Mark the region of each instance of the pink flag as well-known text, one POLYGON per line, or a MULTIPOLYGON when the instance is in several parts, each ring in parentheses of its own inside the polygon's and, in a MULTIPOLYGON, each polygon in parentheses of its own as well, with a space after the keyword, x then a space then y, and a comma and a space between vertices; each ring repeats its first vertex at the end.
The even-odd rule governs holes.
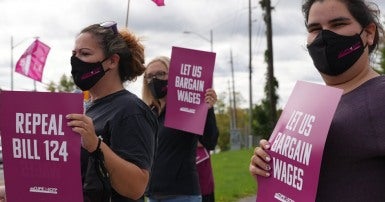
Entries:
POLYGON ((164 0, 153 0, 151 1, 156 2, 154 3, 158 6, 164 6, 165 4, 164 5, 164 0))
POLYGON ((44 67, 46 60, 48 54, 50 50, 50 47, 36 39, 28 48, 20 58, 16 64, 16 66, 15 71, 26 76, 31 78, 37 81, 41 81, 44 67))

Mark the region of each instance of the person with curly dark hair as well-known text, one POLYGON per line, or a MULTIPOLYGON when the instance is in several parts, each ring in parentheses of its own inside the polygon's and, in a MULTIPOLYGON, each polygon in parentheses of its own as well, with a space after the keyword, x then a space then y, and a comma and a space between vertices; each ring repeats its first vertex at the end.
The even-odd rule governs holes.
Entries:
POLYGON ((91 100, 87 105, 86 114, 71 114, 67 116, 69 126, 73 128, 73 132, 80 133, 82 142, 81 165, 84 201, 94 202, 99 201, 123 202, 141 199, 149 181, 155 147, 155 139, 158 127, 156 117, 149 107, 138 97, 124 88, 124 81, 132 81, 145 72, 144 60, 144 48, 139 39, 132 33, 125 29, 118 31, 116 22, 106 22, 98 24, 94 24, 84 28, 76 38, 75 45, 71 58, 72 74, 75 84, 83 91, 89 90, 91 100))
MULTIPOLYGON (((305 0, 302 9, 305 19, 305 24, 308 32, 307 43, 307 48, 316 68, 327 85, 343 90, 343 95, 338 105, 331 124, 325 144, 321 166, 317 191, 316 201, 385 201, 385 195, 385 115, 385 106, 383 102, 385 98, 385 77, 378 74, 370 65, 370 56, 381 41, 384 31, 380 19, 380 12, 377 5, 363 0, 305 0)), ((271 158, 266 151, 271 147, 270 142, 261 139, 259 147, 256 147, 250 162, 249 171, 254 177, 259 176, 269 177, 272 173, 271 166, 271 158)))

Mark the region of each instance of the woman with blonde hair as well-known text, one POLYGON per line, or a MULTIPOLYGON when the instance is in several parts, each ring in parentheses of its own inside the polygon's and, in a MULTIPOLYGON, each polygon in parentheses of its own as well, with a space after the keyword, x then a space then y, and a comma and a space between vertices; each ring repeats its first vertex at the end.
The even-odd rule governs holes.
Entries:
POLYGON ((199 202, 202 200, 196 163, 196 151, 198 140, 206 147, 215 147, 218 136, 218 131, 213 107, 217 99, 215 91, 211 88, 206 90, 205 97, 205 101, 209 106, 206 122, 203 135, 199 135, 188 132, 166 127, 164 124, 167 104, 167 89, 170 58, 162 56, 153 59, 148 64, 144 76, 143 83, 142 98, 158 115, 159 128, 158 133, 158 141, 155 158, 149 185, 146 194, 151 202, 169 202, 173 201, 194 202, 199 202))

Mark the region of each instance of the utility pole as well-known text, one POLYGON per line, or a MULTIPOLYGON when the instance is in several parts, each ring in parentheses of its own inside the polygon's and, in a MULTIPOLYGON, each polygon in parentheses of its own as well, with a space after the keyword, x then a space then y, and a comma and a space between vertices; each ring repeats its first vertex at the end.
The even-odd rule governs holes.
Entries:
POLYGON ((232 81, 232 101, 233 99, 232 105, 233 103, 232 109, 233 107, 232 114, 232 121, 233 129, 236 129, 237 127, 237 113, 236 102, 235 89, 235 85, 234 72, 233 61, 232 50, 230 50, 230 63, 231 67, 232 81))
MULTIPOLYGON (((232 97, 233 96, 229 96, 229 101, 230 105, 229 103, 230 107, 229 106, 230 110, 230 131, 234 129, 235 128, 234 126, 233 117, 234 113, 233 115, 232 103, 233 103, 232 97)), ((231 82, 232 81, 228 80, 228 91, 229 95, 231 95, 231 82)))
POLYGON ((252 94, 252 20, 251 13, 252 15, 251 8, 251 0, 249 0, 249 39, 249 135, 252 135, 252 99, 253 101, 252 94))
POLYGON ((271 1, 269 0, 261 0, 261 3, 262 7, 265 11, 264 19, 266 24, 267 30, 266 28, 267 42, 267 61, 268 67, 267 71, 268 75, 268 95, 270 103, 270 117, 272 122, 275 123, 277 119, 276 107, 275 88, 275 79, 274 74, 273 59, 273 55, 272 34, 272 28, 271 9, 272 11, 271 5, 271 1))
POLYGON ((214 30, 210 29, 210 49, 212 53, 213 51, 213 31, 214 30))
POLYGON ((127 6, 126 15, 125 27, 128 28, 128 23, 129 15, 130 1, 131 0, 127 0, 127 4, 128 2, 127 6))
POLYGON ((14 86, 14 81, 13 70, 14 72, 13 67, 13 50, 15 46, 14 47, 13 36, 11 36, 11 89, 13 92, 14 86))

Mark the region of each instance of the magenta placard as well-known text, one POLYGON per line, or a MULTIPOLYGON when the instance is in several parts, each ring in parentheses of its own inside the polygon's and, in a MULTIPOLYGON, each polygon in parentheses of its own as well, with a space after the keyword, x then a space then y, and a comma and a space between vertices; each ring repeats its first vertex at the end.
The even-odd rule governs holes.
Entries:
POLYGON ((203 147, 197 147, 196 152, 196 164, 198 164, 207 159, 211 156, 210 155, 207 150, 203 147))
POLYGON ((177 47, 172 47, 172 51, 170 65, 168 80, 167 101, 165 122, 165 126, 201 135, 203 134, 207 114, 208 106, 204 101, 206 89, 211 88, 212 84, 216 53, 177 47))
POLYGON ((285 202, 302 202, 315 201, 321 163, 324 146, 330 125, 343 91, 339 89, 322 85, 310 83, 302 81, 298 81, 295 86, 269 140, 271 148, 268 152, 271 156, 271 163, 272 169, 270 178, 258 177, 258 186, 257 201, 268 202, 284 201, 285 202))
POLYGON ((0 129, 2 141, 4 177, 6 189, 7 202, 33 201, 46 202, 66 202, 68 201, 83 202, 80 162, 80 150, 81 146, 80 135, 73 132, 71 128, 67 126, 67 121, 64 117, 70 113, 83 113, 83 94, 70 93, 26 92, 10 91, 0 91, 0 129))

